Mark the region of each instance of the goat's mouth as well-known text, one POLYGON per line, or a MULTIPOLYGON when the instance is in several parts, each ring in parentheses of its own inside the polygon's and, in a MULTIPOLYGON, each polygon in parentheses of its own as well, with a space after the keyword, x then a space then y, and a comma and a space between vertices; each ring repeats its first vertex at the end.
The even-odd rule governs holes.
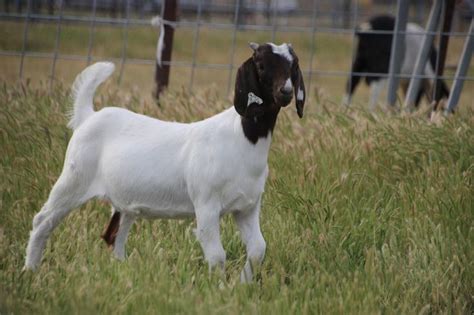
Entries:
POLYGON ((292 94, 283 94, 279 93, 274 99, 276 104, 280 106, 280 107, 284 107, 288 106, 291 102, 293 97, 292 94))

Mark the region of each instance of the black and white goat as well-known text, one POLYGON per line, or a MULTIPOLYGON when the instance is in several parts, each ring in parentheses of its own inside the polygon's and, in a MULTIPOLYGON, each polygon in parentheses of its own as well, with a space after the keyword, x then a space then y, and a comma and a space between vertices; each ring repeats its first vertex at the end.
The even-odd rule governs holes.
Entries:
MULTIPOLYGON (((393 31, 395 26, 395 17, 388 15, 380 15, 372 18, 367 22, 360 25, 356 32, 359 40, 351 71, 351 75, 348 79, 346 86, 346 94, 343 101, 344 105, 349 105, 353 94, 360 80, 364 75, 360 75, 356 73, 369 73, 369 75, 365 75, 365 80, 370 87, 369 109, 372 110, 376 107, 377 100, 387 80, 383 75, 388 74, 389 70, 390 59, 393 35, 385 33, 371 33, 374 31, 393 31)), ((426 31, 420 26, 413 23, 408 23, 405 41, 405 51, 401 68, 401 75, 410 76, 413 72, 419 50, 420 51, 422 43, 422 34, 426 31)), ((429 79, 425 78, 422 82, 416 101, 415 106, 419 105, 422 96, 425 94, 429 102, 431 102, 431 96, 432 84, 429 79)), ((426 64, 423 75, 433 77, 437 56, 437 50, 432 46, 430 54, 430 62, 426 64)), ((400 85, 405 93, 407 92, 409 81, 406 77, 400 80, 400 85)), ((442 96, 449 97, 449 89, 443 81, 442 88, 442 96)))
POLYGON ((305 99, 304 84, 297 57, 290 45, 261 44, 251 43, 253 54, 238 70, 235 87, 234 106, 210 118, 190 124, 162 121, 120 108, 108 107, 96 112, 92 109, 95 89, 112 74, 115 65, 105 62, 97 63, 85 69, 77 78, 73 86, 74 98, 73 116, 68 126, 75 130, 67 148, 63 171, 53 188, 46 203, 34 219, 27 250, 25 268, 35 270, 39 265, 46 242, 54 228, 73 210, 92 198, 100 198, 110 201, 114 211, 108 231, 104 237, 114 248, 114 254, 119 259, 125 259, 125 242, 132 223, 139 217, 154 218, 177 218, 195 216, 197 223, 196 234, 210 267, 223 268, 226 256, 220 240, 219 221, 222 215, 232 212, 247 250, 247 260, 241 275, 243 281, 251 281, 253 266, 258 266, 264 257, 266 245, 259 226, 259 217, 262 195, 268 173, 267 162, 272 133, 280 109, 290 104, 294 93, 298 116, 302 118, 305 99))

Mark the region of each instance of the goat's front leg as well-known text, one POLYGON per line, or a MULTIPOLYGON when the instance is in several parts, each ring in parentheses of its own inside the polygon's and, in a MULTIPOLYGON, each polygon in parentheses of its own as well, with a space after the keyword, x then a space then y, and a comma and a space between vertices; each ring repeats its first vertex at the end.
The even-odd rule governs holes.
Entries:
POLYGON ((374 111, 377 105, 377 102, 387 80, 388 79, 378 79, 380 80, 372 81, 370 84, 370 90, 369 107, 369 111, 374 111))
POLYGON ((238 212, 233 215, 240 231, 243 242, 246 246, 247 258, 244 268, 241 273, 241 282, 244 283, 252 282, 253 277, 264 258, 266 247, 266 243, 260 230, 259 217, 261 201, 261 197, 255 207, 249 212, 238 212))
POLYGON ((226 254, 221 243, 220 234, 220 225, 219 227, 220 215, 217 204, 208 204, 204 206, 196 207, 196 215, 197 225, 196 234, 198 241, 199 241, 204 252, 205 258, 209 265, 209 270, 211 271, 216 268, 224 272, 224 263, 225 265, 226 254))

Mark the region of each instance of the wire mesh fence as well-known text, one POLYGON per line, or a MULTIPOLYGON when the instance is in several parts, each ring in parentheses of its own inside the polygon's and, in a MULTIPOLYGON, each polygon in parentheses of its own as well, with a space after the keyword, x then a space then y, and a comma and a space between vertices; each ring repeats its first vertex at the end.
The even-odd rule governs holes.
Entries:
MULTIPOLYGON (((300 65, 305 76, 308 90, 312 88, 316 79, 322 85, 334 78, 338 80, 327 84, 340 86, 340 95, 343 91, 343 81, 349 76, 356 42, 355 30, 359 24, 378 13, 395 14, 397 2, 380 0, 251 0, 179 0, 179 21, 163 21, 176 30, 172 61, 163 63, 171 66, 171 85, 179 85, 191 89, 213 83, 226 95, 230 94, 237 66, 250 55, 246 42, 292 42, 300 58, 300 65)), ((2 34, 0 53, 8 79, 31 77, 30 71, 47 80, 50 85, 76 73, 75 69, 97 60, 107 59, 116 62, 119 68, 117 81, 121 82, 128 66, 146 66, 149 77, 140 79, 154 81, 151 73, 156 62, 156 45, 160 29, 152 27, 150 23, 151 18, 162 13, 163 1, 129 0, 112 0, 108 1, 88 0, 38 0, 14 1, 4 0, 0 15, 2 34), (27 71, 36 66, 41 70, 27 71)), ((463 5, 457 6, 452 30, 449 34, 453 40, 453 52, 448 57, 448 71, 442 78, 452 80, 459 55, 472 15, 472 1, 465 1, 463 5)), ((409 20, 424 25, 428 17, 431 1, 411 1, 409 20)), ((473 71, 469 70, 463 80, 474 81, 473 71)), ((371 31, 377 33, 391 33, 391 31, 371 31)), ((380 77, 387 77, 387 73, 379 73, 380 77)), ((408 77, 398 72, 397 77, 408 77)), ((368 73, 359 73, 362 77, 368 73)))

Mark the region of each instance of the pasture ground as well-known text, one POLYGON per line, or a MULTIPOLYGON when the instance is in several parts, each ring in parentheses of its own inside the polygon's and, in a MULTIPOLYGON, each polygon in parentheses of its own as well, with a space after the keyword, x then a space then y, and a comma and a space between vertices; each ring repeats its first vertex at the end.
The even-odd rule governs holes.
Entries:
MULTIPOLYGON (((304 119, 298 120, 293 105, 283 110, 277 123, 269 161, 270 171, 262 208, 261 223, 268 248, 257 283, 240 286, 238 279, 246 255, 231 217, 225 217, 221 223, 223 244, 227 252, 226 278, 223 282, 214 275, 209 275, 201 250, 192 232, 194 221, 138 221, 132 229, 127 246, 128 259, 124 262, 115 261, 99 237, 109 217, 109 204, 94 200, 72 213, 54 232, 48 243, 41 267, 36 274, 21 272, 32 217, 41 207, 61 170, 66 146, 72 132, 66 128, 69 83, 85 63, 71 63, 58 68, 59 81, 51 91, 45 80, 50 68, 49 61, 28 59, 26 76, 32 78, 20 84, 15 76, 17 59, 3 56, 0 61, 2 69, 0 91, 0 186, 2 194, 0 206, 0 314, 29 314, 34 313, 55 314, 128 313, 234 314, 387 313, 391 314, 470 313, 474 310, 474 112, 472 83, 467 82, 457 114, 436 124, 426 121, 426 107, 413 114, 394 115, 381 112, 370 114, 365 111, 366 90, 362 89, 356 105, 348 110, 338 106, 345 80, 313 77, 313 86, 304 119)), ((96 94, 96 108, 117 105, 161 119, 189 122, 210 116, 229 106, 230 102, 222 93, 223 87, 217 83, 207 87, 200 83, 192 94, 185 89, 189 75, 174 76, 175 84, 157 106, 150 98, 152 71, 144 66, 126 66, 122 86, 111 80, 96 94)), ((321 38, 319 61, 314 66, 330 67, 330 63, 349 69, 350 39, 336 37, 321 38)), ((0 30, 11 39, 0 36, 2 47, 15 43, 14 30, 0 30)), ((301 39, 301 56, 307 56, 307 40, 301 39)), ((244 59, 248 51, 236 54, 236 63, 244 59)), ((245 39, 241 38, 236 46, 245 47, 245 39)))

